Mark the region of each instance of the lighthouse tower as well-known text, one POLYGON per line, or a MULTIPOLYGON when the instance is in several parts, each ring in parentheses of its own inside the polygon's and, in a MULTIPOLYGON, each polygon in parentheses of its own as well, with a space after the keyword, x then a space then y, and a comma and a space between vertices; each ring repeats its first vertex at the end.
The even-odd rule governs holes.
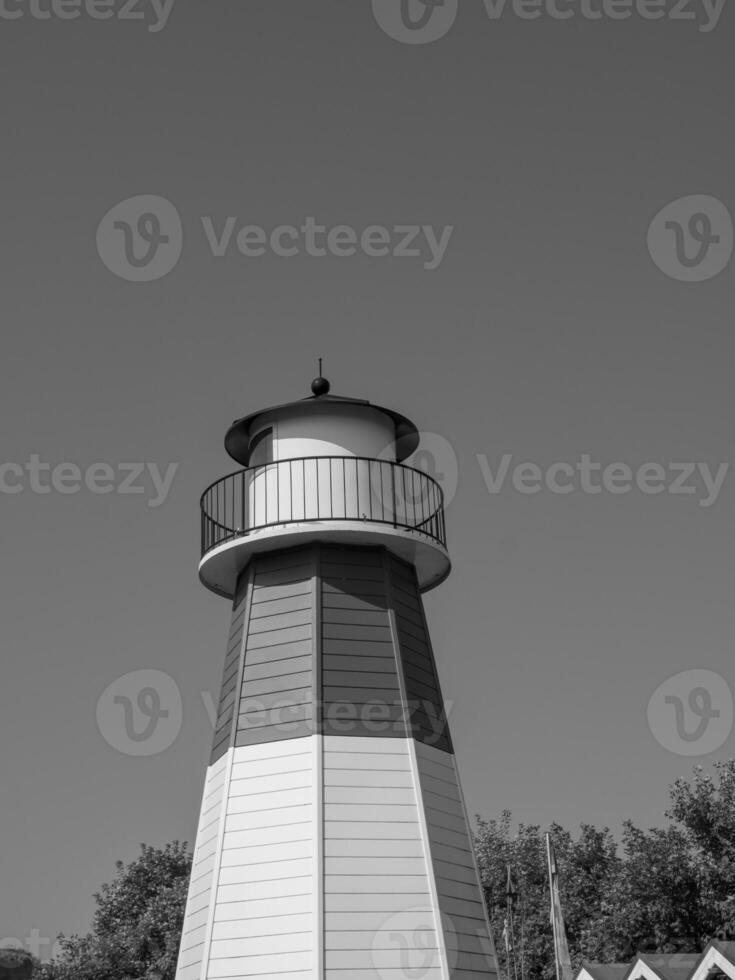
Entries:
POLYGON ((317 378, 310 397, 252 414, 233 423, 224 441, 228 453, 244 468, 217 481, 203 493, 201 582, 233 605, 211 760, 205 780, 176 980, 227 978, 266 980, 496 980, 497 966, 421 596, 449 574, 441 489, 427 474, 402 463, 420 444, 416 426, 402 415, 361 400, 332 395, 327 380, 317 378))

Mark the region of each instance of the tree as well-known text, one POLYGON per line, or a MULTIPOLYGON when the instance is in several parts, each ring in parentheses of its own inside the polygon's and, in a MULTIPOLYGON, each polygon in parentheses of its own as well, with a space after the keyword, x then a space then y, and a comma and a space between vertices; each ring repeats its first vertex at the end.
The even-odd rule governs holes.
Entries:
POLYGON ((29 953, 13 947, 8 948, 0 948, 0 980, 30 980, 34 970, 40 965, 29 953))
MULTIPOLYGON (((511 832, 512 816, 505 810, 499 820, 479 820, 475 844, 487 904, 503 975, 550 980, 554 977, 552 929, 550 919, 549 889, 544 837, 539 826, 521 824, 515 836, 511 832), (504 942, 500 940, 505 926, 507 867, 510 863, 516 892, 513 942, 514 952, 509 965, 504 942)), ((617 875, 620 862, 616 854, 616 845, 609 831, 583 824, 577 841, 561 826, 554 824, 551 828, 558 863, 562 870, 562 897, 570 949, 589 958, 593 948, 600 959, 607 951, 601 943, 598 927, 605 915, 605 901, 610 881, 617 875)))
POLYGON ((703 767, 696 767, 691 782, 681 779, 675 781, 670 792, 671 804, 667 816, 679 824, 688 841, 697 866, 699 888, 703 903, 704 930, 708 936, 729 939, 735 938, 735 760, 713 763, 714 775, 705 773, 703 767))
POLYGON ((117 874, 112 883, 104 885, 95 898, 97 907, 88 936, 60 937, 62 954, 33 975, 40 980, 173 980, 181 932, 192 859, 186 844, 175 841, 161 850, 141 844, 141 855, 126 867, 120 860, 116 864, 117 874))
MULTIPOLYGON (((630 959, 639 951, 652 951, 669 953, 698 951, 703 930, 701 897, 698 888, 696 866, 685 835, 678 827, 671 826, 643 831, 626 821, 623 831, 622 846, 624 857, 609 884, 604 904, 606 913, 604 920, 594 923, 607 959, 622 961, 630 959)), ((593 958, 593 952, 588 945, 584 952, 586 958, 593 958)))
MULTIPOLYGON (((576 966, 585 960, 608 962, 628 962, 639 950, 672 953, 700 951, 710 939, 735 937, 735 761, 715 763, 713 776, 696 767, 691 780, 678 779, 671 787, 667 826, 645 831, 626 821, 619 850, 609 831, 583 825, 576 840, 558 824, 550 827, 561 872, 561 892, 571 953, 576 966)), ((521 825, 511 834, 511 814, 505 811, 499 821, 479 820, 475 844, 502 969, 506 976, 521 969, 521 945, 525 980, 551 980, 554 976, 552 936, 549 918, 549 897, 543 839, 540 827, 521 825), (517 888, 515 919, 515 964, 506 962, 504 935, 506 863, 513 867, 517 888)))

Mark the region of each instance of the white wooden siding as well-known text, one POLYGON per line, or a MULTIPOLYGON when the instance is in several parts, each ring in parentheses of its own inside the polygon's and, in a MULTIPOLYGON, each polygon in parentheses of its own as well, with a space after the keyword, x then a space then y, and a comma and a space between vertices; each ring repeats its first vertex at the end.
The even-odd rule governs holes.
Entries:
POLYGON ((222 756, 207 771, 199 821, 200 825, 193 854, 192 869, 175 980, 190 980, 201 975, 202 961, 207 923, 209 919, 212 894, 212 871, 214 864, 219 825, 223 810, 227 756, 222 756))
POLYGON ((209 980, 221 977, 269 978, 277 974, 279 980, 292 974, 300 980, 311 980, 315 927, 313 895, 314 889, 313 757, 316 743, 311 738, 232 748, 208 770, 196 844, 176 980, 209 980))
POLYGON ((312 817, 313 805, 313 739, 297 739, 237 747, 233 750, 232 779, 229 789, 221 865, 217 886, 215 916, 206 980, 217 977, 268 977, 291 972, 309 980, 314 946, 313 890, 315 873, 312 817))
POLYGON ((484 905, 475 864, 470 831, 467 821, 453 755, 421 742, 416 742, 416 751, 424 809, 426 816, 436 886, 442 918, 446 925, 444 935, 447 947, 447 957, 452 980, 489 980, 497 975, 494 948, 488 931, 484 905))
POLYGON ((332 735, 324 737, 324 939, 326 980, 380 980, 392 975, 405 977, 407 969, 425 969, 421 980, 449 980, 441 976, 428 876, 431 870, 421 836, 415 781, 407 739, 332 735), (420 929, 421 935, 421 950, 415 936, 420 929))

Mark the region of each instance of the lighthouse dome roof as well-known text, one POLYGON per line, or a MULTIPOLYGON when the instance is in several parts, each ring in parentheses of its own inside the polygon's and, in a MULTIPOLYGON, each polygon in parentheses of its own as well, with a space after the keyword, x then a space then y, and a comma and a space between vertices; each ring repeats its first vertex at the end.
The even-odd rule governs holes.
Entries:
MULTIPOLYGON (((399 462, 411 455, 418 447, 420 438, 417 428, 411 420, 399 413, 387 408, 376 405, 367 400, 330 394, 327 382, 326 393, 315 394, 305 398, 259 410, 234 421, 225 435, 225 449, 232 458, 243 465, 248 466, 251 436, 259 420, 266 415, 277 414, 283 417, 288 416, 310 415, 316 412, 327 414, 337 411, 342 407, 355 409, 363 408, 368 412, 375 412, 387 417, 392 421, 395 428, 395 448, 396 458, 399 462)), ((321 391, 323 387, 315 389, 321 391)))

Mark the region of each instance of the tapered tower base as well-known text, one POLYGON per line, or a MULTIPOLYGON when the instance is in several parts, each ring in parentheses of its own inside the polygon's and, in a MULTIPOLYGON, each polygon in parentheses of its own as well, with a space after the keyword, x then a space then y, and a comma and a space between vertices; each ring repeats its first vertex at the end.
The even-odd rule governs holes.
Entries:
POLYGON ((497 970, 449 734, 415 571, 383 548, 312 545, 255 558, 242 573, 236 594, 211 764, 207 773, 176 980, 235 978, 294 980, 491 980, 497 970))

